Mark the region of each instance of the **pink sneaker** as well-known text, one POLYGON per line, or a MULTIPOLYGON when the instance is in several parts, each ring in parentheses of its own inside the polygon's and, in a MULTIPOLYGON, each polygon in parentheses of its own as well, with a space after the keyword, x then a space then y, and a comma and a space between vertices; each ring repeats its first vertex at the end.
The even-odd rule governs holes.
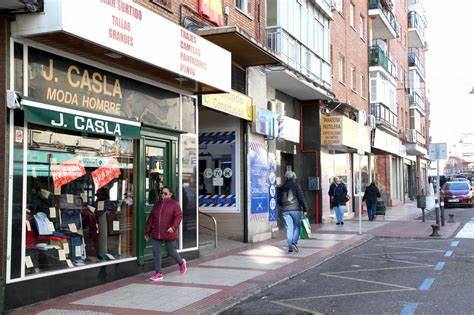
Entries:
POLYGON ((182 263, 183 264, 179 265, 180 274, 182 275, 186 273, 187 269, 186 260, 184 259, 182 259, 182 263))
POLYGON ((152 281, 158 281, 163 279, 163 275, 160 271, 160 273, 157 273, 153 275, 149 278, 152 281))

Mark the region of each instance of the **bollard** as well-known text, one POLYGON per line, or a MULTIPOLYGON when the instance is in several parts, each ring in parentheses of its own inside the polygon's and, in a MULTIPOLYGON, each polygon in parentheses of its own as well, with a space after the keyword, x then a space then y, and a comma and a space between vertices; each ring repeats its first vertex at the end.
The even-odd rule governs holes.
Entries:
POLYGON ((438 237, 442 235, 439 234, 440 226, 437 224, 433 224, 432 226, 431 224, 432 230, 433 230, 431 235, 429 236, 434 237, 438 237))
POLYGON ((449 215, 448 223, 455 223, 454 218, 454 214, 449 214, 448 217, 449 215))
POLYGON ((425 220, 425 208, 420 209, 422 210, 422 221, 424 224, 425 220))

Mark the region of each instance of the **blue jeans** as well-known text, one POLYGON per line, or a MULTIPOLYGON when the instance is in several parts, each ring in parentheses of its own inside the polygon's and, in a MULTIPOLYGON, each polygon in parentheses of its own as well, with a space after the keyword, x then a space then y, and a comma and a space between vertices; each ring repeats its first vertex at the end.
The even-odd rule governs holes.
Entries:
POLYGON ((335 206, 334 208, 336 216, 336 219, 337 223, 345 222, 344 221, 344 213, 345 209, 344 205, 337 205, 339 206, 335 206))
POLYGON ((366 201, 367 212, 368 214, 369 220, 371 220, 375 219, 376 213, 376 202, 370 202, 366 201))
POLYGON ((302 215, 303 217, 303 212, 298 210, 293 210, 291 211, 287 211, 283 212, 283 219, 284 219, 287 231, 287 235, 288 249, 292 251, 292 244, 297 244, 299 239, 301 223, 302 215))

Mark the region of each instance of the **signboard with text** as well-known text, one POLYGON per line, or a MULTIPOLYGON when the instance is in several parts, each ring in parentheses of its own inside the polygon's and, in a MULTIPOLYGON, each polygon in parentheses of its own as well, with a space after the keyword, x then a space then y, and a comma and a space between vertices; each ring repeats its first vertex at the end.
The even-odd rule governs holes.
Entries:
POLYGON ((431 143, 429 147, 429 156, 431 160, 443 160, 447 159, 447 144, 445 143, 431 143))
POLYGON ((233 90, 229 93, 219 94, 210 94, 202 96, 202 105, 237 117, 250 121, 253 121, 253 116, 252 99, 246 95, 233 90))
POLYGON ((84 163, 82 158, 83 157, 79 156, 72 159, 70 159, 61 163, 52 165, 51 168, 51 174, 53 181, 55 187, 58 188, 73 181, 74 180, 85 175, 86 171, 84 167, 84 163))
POLYGON ((120 176, 121 172, 120 170, 120 166, 116 158, 111 158, 107 163, 93 171, 91 174, 96 190, 101 188, 120 176))
POLYGON ((18 18, 12 27, 12 33, 16 36, 32 36, 56 32, 63 32, 119 53, 174 73, 178 76, 182 76, 211 86, 228 93, 231 87, 231 54, 227 51, 131 0, 94 0, 66 1, 44 0, 44 14, 24 15, 18 18))

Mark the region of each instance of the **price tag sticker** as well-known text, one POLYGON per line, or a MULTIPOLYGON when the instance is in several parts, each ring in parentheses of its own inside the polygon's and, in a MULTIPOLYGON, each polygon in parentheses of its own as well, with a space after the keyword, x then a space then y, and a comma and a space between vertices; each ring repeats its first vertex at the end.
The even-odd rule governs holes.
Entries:
POLYGON ((119 231, 120 229, 120 222, 118 221, 113 221, 113 231, 119 231))
POLYGON ((69 244, 67 241, 63 243, 63 249, 66 254, 69 254, 70 253, 69 244))
POLYGON ((25 263, 27 268, 33 268, 34 266, 32 260, 30 256, 25 256, 25 263))
POLYGON ((105 207, 105 202, 103 201, 99 201, 98 204, 97 210, 99 211, 103 211, 105 207))
POLYGON ((54 194, 57 195, 61 195, 61 187, 54 187, 54 194))
POLYGON ((66 259, 66 254, 64 250, 58 250, 58 254, 60 262, 61 261, 65 261, 66 259))
POLYGON ((67 264, 69 268, 73 268, 74 266, 70 259, 66 259, 67 264))
POLYGON ((27 219, 26 221, 26 225, 27 231, 31 231, 32 229, 31 230, 31 225, 29 221, 27 219))
POLYGON ((70 232, 75 233, 77 232, 77 228, 75 223, 72 223, 68 224, 68 225, 70 232))
POLYGON ((49 210, 49 217, 52 218, 56 218, 56 208, 54 207, 50 207, 49 210))
POLYGON ((80 246, 75 246, 75 256, 78 257, 82 256, 82 247, 80 246))
POLYGON ((55 228, 53 222, 49 221, 48 224, 48 229, 50 232, 54 232, 55 230, 55 228))
POLYGON ((74 202, 74 196, 72 194, 68 194, 66 195, 67 201, 67 203, 69 203, 73 204, 74 202))

